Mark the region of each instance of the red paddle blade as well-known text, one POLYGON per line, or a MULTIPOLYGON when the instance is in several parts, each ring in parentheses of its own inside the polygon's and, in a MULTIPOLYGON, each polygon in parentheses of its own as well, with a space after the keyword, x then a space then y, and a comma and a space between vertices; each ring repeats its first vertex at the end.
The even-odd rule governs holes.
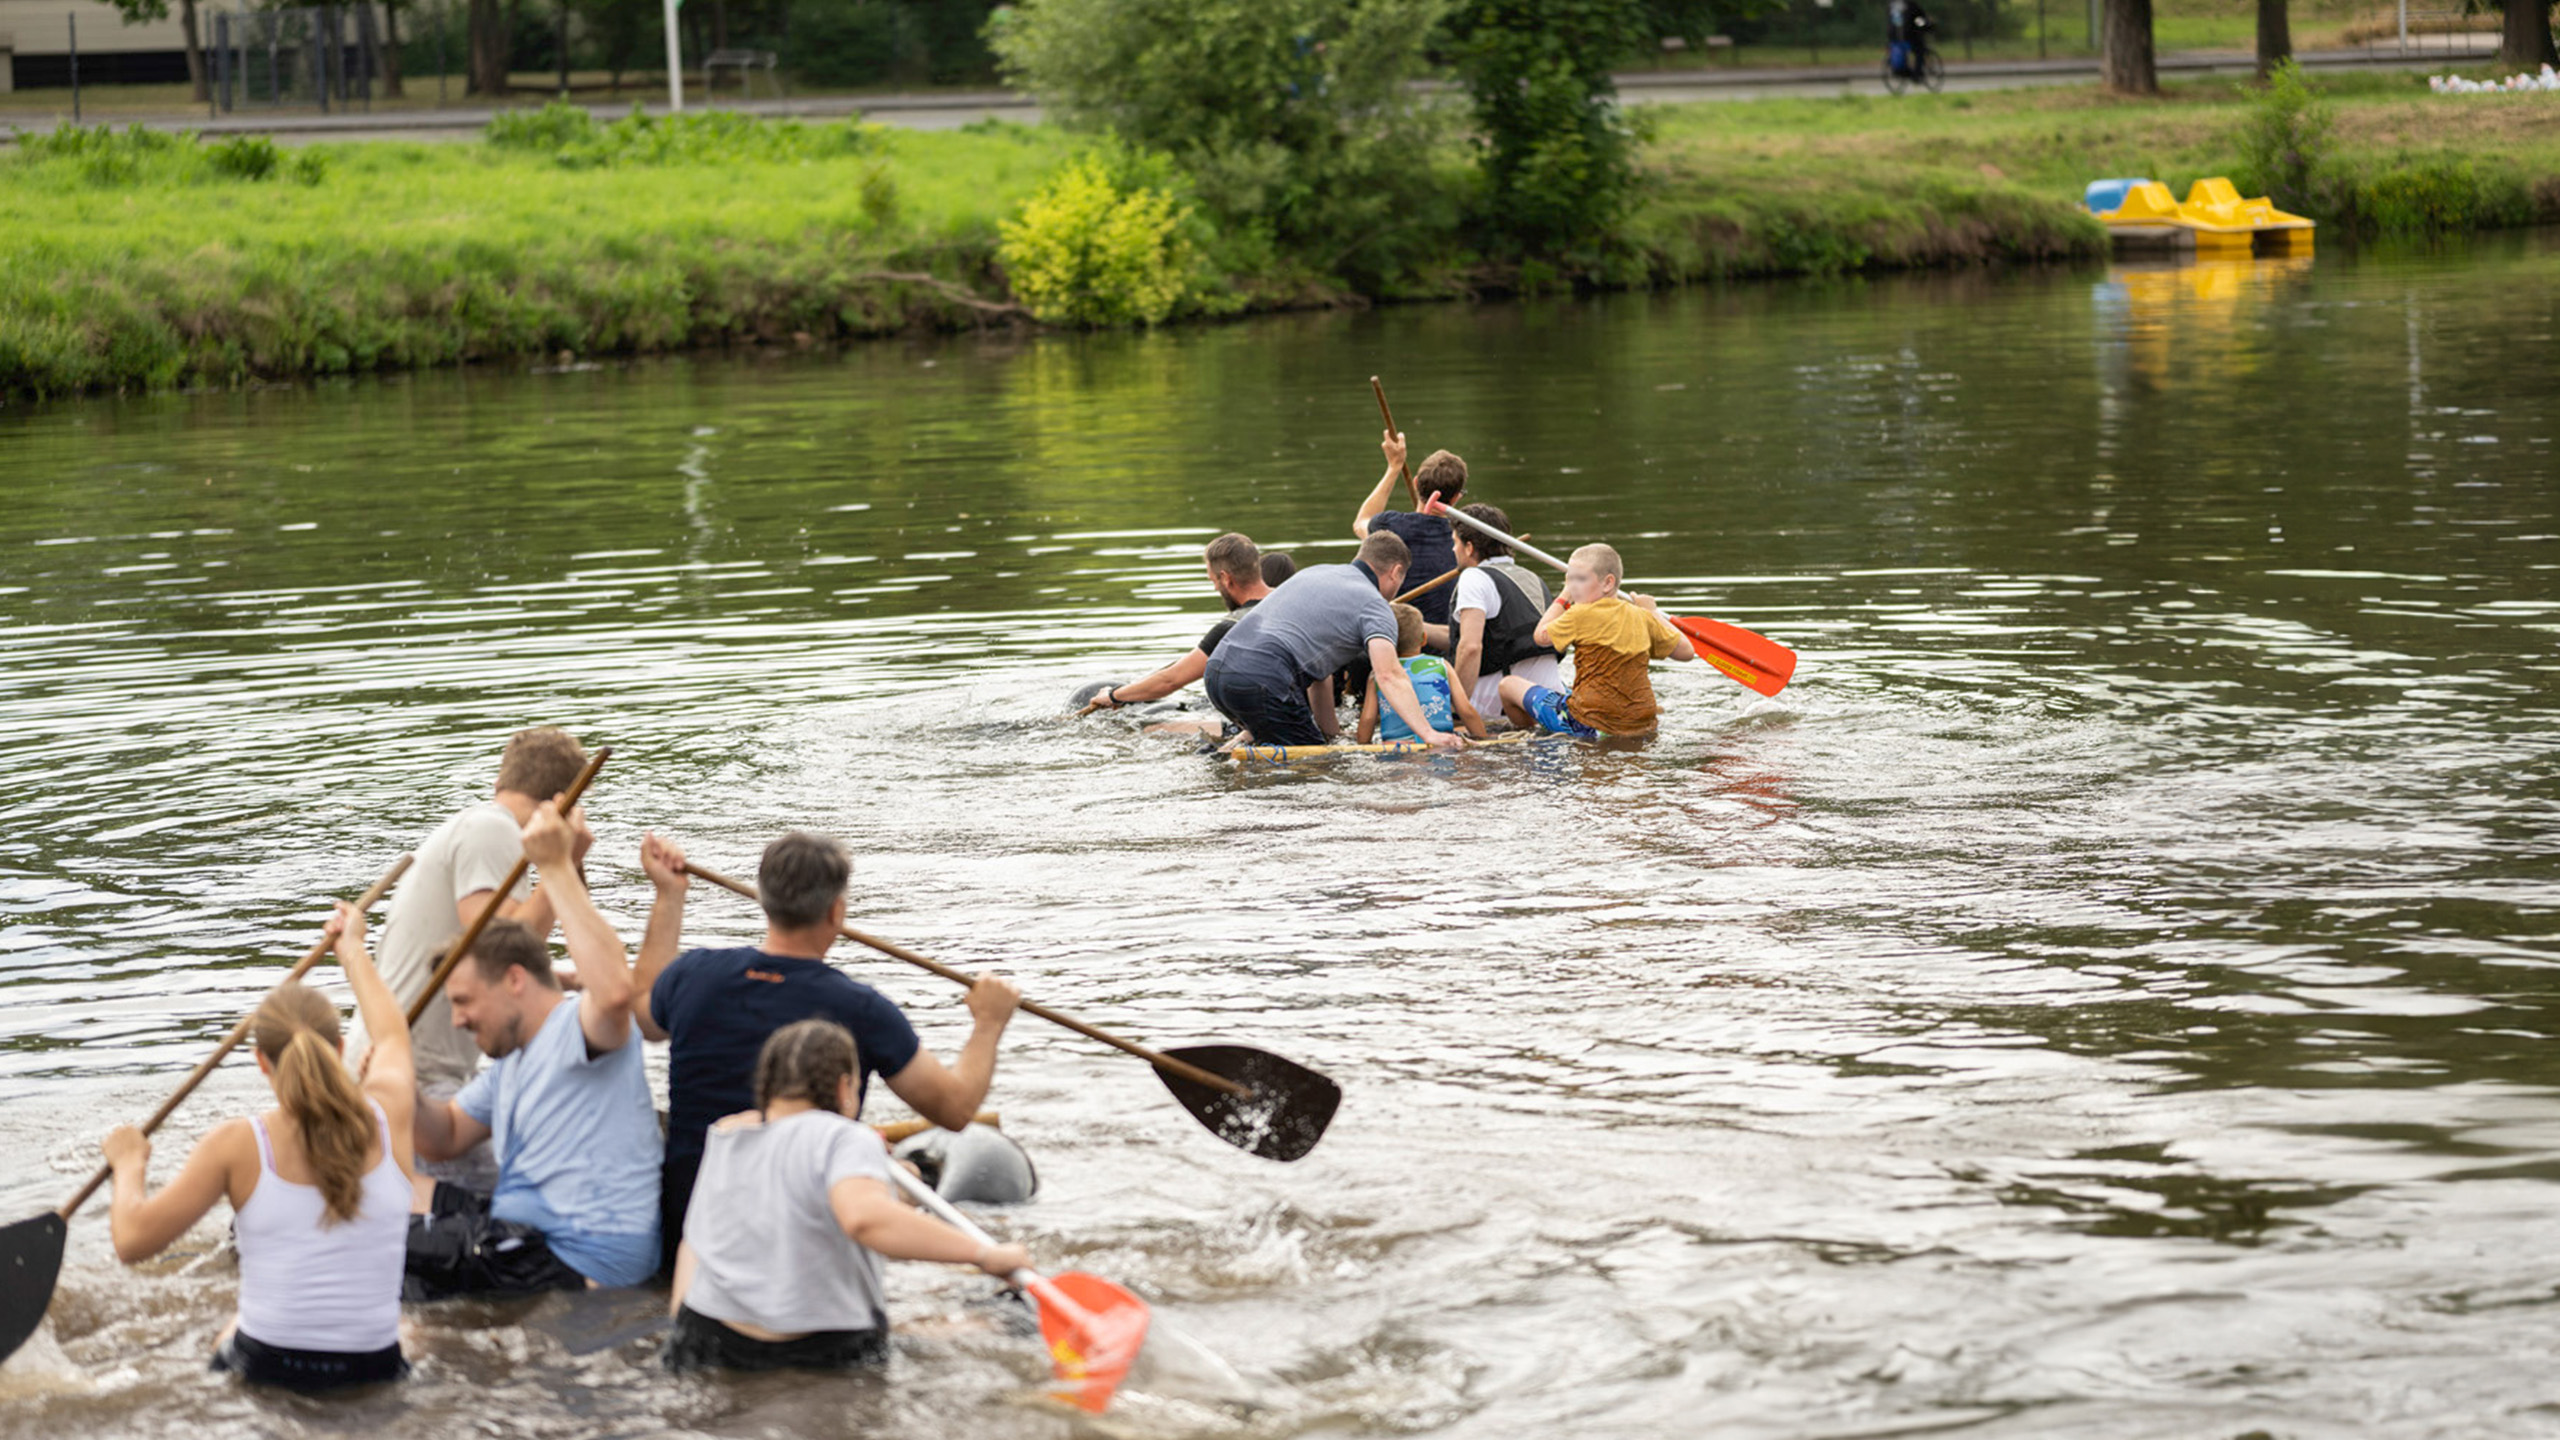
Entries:
POLYGON ((1030 1288, 1039 1301, 1040 1322, 1060 1385, 1053 1395, 1090 1413, 1103 1413, 1137 1357, 1149 1327, 1150 1312, 1144 1301, 1119 1285, 1087 1273, 1073 1271, 1036 1282, 1030 1288))
POLYGON ((1786 686, 1796 667, 1797 657, 1794 651, 1747 629, 1704 617, 1663 617, 1692 641, 1699 657, 1739 683, 1765 696, 1775 696, 1786 686))

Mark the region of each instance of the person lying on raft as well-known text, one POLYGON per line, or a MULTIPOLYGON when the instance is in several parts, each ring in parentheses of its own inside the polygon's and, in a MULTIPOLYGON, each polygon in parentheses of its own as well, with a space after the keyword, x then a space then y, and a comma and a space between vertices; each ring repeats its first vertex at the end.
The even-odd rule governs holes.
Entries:
POLYGON ((118 1127, 104 1142, 114 1181, 109 1225, 118 1259, 129 1265, 154 1257, 197 1222, 221 1197, 230 1199, 239 1264, 238 1311, 217 1339, 212 1365, 248 1381, 308 1392, 396 1380, 408 1373, 399 1338, 402 1259, 414 1176, 410 1131, 415 1079, 401 1008, 364 948, 362 916, 343 903, 329 925, 360 1014, 379 1039, 361 1085, 343 1061, 338 1011, 321 992, 292 981, 271 992, 252 1017, 257 1067, 273 1088, 277 1106, 255 1117, 221 1123, 200 1141, 174 1180, 155 1195, 146 1188, 151 1142, 137 1127, 118 1127))
MULTIPOLYGON (((380 962, 384 977, 404 1006, 424 990, 444 953, 478 914, 521 855, 520 830, 544 799, 565 790, 586 763, 586 752, 566 731, 545 727, 517 731, 500 757, 493 796, 451 817, 415 847, 412 867, 392 897, 389 916, 380 936, 380 962)), ((468 1033, 452 1023, 448 1002, 441 995, 431 1001, 411 1042, 420 1088, 433 1101, 449 1100, 480 1070, 481 1055, 468 1033)), ((420 1167, 432 1177, 486 1192, 497 1184, 497 1161, 484 1144, 420 1167)), ((547 937, 555 925, 551 898, 527 879, 502 904, 498 915, 521 922, 537 936, 547 937)), ((573 817, 573 860, 580 864, 593 838, 582 813, 573 817)), ((366 1021, 351 1040, 348 1058, 362 1069, 372 1029, 366 1021)))
MULTIPOLYGON (((1537 576, 1515 564, 1506 543, 1465 527, 1452 536, 1461 571, 1451 600, 1452 668, 1457 687, 1487 719, 1499 714, 1523 729, 1534 722, 1526 712, 1504 702, 1500 687, 1504 676, 1518 674, 1533 684, 1561 692, 1565 689, 1557 653, 1533 637, 1548 602, 1547 589, 1537 576)), ((1505 512, 1487 504, 1463 506, 1463 513, 1508 534, 1513 532, 1505 512)))
POLYGON ((888 1167, 893 1163, 878 1132, 859 1123, 865 1064, 851 1032, 827 1020, 807 1018, 777 1030, 762 1044, 752 1070, 753 1108, 727 1116, 708 1128, 696 1192, 705 1202, 691 1209, 677 1259, 670 1308, 676 1325, 662 1355, 669 1369, 834 1369, 888 1359, 882 1257, 969 1264, 1000 1278, 1030 1264, 1019 1244, 985 1245, 908 1206, 898 1195, 888 1167))
POLYGON ((1263 576, 1265 558, 1250 538, 1233 532, 1216 537, 1203 551, 1209 578, 1230 614, 1216 623, 1191 651, 1143 679, 1104 691, 1087 703, 1088 712, 1160 700, 1201 679, 1210 658, 1239 620, 1270 593, 1263 576))
POLYGON ((1543 730, 1587 740, 1652 730, 1660 712, 1650 683, 1649 660, 1661 657, 1682 661, 1696 659, 1691 641, 1660 619, 1649 596, 1618 593, 1623 568, 1618 553, 1609 545, 1592 543, 1571 553, 1564 589, 1539 620, 1533 637, 1537 643, 1572 649, 1576 676, 1569 693, 1541 685, 1518 673, 1502 678, 1499 690, 1506 705, 1523 708, 1543 730))
MULTIPOLYGON (((1420 587, 1458 567, 1452 544, 1452 523, 1429 512, 1432 496, 1452 507, 1459 505, 1468 476, 1464 459, 1446 450, 1435 451, 1411 472, 1415 512, 1393 511, 1387 507, 1408 452, 1402 433, 1383 431, 1386 470, 1356 514, 1352 533, 1363 541, 1373 534, 1388 533, 1403 541, 1411 555, 1405 588, 1420 587)), ((1452 595, 1448 586, 1415 598, 1429 628, 1427 649, 1446 653, 1452 595)))
POLYGON ((1352 564, 1312 566, 1300 571, 1239 622, 1209 661, 1203 685, 1212 703, 1262 745, 1322 744, 1340 729, 1331 678, 1354 659, 1367 658, 1375 674, 1382 704, 1402 717, 1420 741, 1435 747, 1460 746, 1463 740, 1430 724, 1395 653, 1397 626, 1387 604, 1403 580, 1411 558, 1403 542, 1384 530, 1364 540, 1352 564))
MULTIPOLYGON (((1454 686, 1448 662, 1422 652, 1425 625, 1418 607, 1400 602, 1390 606, 1398 624, 1397 653, 1426 718, 1441 731, 1461 729, 1474 740, 1488 738, 1484 723, 1467 694, 1454 686)), ((1359 743, 1368 744, 1374 736, 1389 742, 1407 742, 1417 737, 1393 711, 1383 715, 1383 734, 1377 684, 1374 676, 1365 688, 1356 735, 1359 743)))
POLYGON ((981 974, 965 996, 974 1028, 951 1067, 924 1048, 903 1011, 883 994, 833 969, 825 960, 845 924, 851 861, 841 845, 826 837, 794 831, 771 842, 762 853, 755 883, 769 925, 761 946, 678 952, 689 881, 681 848, 653 834, 644 838, 641 862, 656 892, 633 978, 638 1023, 648 1039, 669 1041, 669 1120, 658 1197, 664 1267, 672 1269, 712 1121, 758 1103, 751 1084, 762 1048, 784 1026, 815 1018, 837 1024, 859 1042, 860 1064, 853 1079, 857 1100, 874 1072, 921 1117, 952 1131, 966 1129, 992 1087, 999 1043, 1020 999, 1018 989, 999 977, 981 974))
POLYGON ((525 924, 492 921, 446 984, 454 1019, 495 1062, 451 1100, 418 1103, 414 1120, 417 1152, 428 1159, 446 1158, 490 1138, 500 1166, 494 1195, 436 1181, 408 1233, 405 1298, 419 1302, 466 1294, 637 1285, 654 1274, 659 1256, 657 1187, 662 1142, 639 1039, 628 953, 610 922, 597 912, 572 861, 573 831, 551 806, 541 806, 523 829, 523 847, 554 901, 583 991, 564 995, 545 941, 525 924))

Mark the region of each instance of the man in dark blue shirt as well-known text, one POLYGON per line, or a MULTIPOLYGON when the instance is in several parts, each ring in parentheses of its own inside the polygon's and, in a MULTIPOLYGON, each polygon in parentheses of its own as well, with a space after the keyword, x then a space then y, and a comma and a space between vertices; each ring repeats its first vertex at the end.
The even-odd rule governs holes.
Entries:
MULTIPOLYGON (((1411 472, 1414 513, 1387 508, 1398 476, 1404 471, 1407 448, 1403 434, 1385 431, 1381 447, 1386 456, 1386 470, 1355 516, 1353 533, 1362 540, 1375 533, 1392 533, 1405 543, 1411 558, 1404 584, 1409 588, 1420 587, 1456 569, 1451 522, 1429 513, 1431 495, 1452 508, 1460 504, 1468 476, 1464 459, 1446 450, 1435 451, 1411 472)), ((1445 586, 1415 598, 1412 602, 1425 618, 1428 649, 1445 653, 1449 647, 1448 628, 1453 588, 1445 586)))
POLYGON ((921 1117, 952 1130, 965 1129, 984 1101, 993 1079, 998 1041, 1021 997, 1009 982, 982 973, 966 996, 974 1027, 953 1067, 924 1050, 903 1011, 879 992, 836 971, 825 958, 845 923, 850 861, 842 846, 825 837, 795 831, 770 843, 760 861, 756 886, 769 926, 761 946, 677 952, 689 879, 682 850, 653 834, 643 838, 642 863, 657 892, 637 960, 635 1016, 648 1039, 670 1041, 668 1125, 660 1194, 663 1255, 670 1270, 703 1152, 705 1131, 716 1119, 755 1108, 755 1070, 764 1041, 779 1028, 803 1019, 824 1018, 846 1027, 856 1041, 863 1090, 874 1073, 921 1117))

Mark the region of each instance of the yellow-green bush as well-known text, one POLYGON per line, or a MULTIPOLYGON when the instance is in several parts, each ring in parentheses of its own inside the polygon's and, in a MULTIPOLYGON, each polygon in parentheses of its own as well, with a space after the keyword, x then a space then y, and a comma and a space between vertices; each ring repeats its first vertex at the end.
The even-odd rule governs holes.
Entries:
POLYGON ((1123 189, 1101 158, 1088 156, 1068 166, 1024 206, 1020 218, 1003 223, 999 255, 1016 296, 1036 317, 1048 322, 1100 326, 1159 323, 1172 314, 1190 293, 1198 256, 1181 230, 1186 213, 1166 191, 1141 185, 1123 189))

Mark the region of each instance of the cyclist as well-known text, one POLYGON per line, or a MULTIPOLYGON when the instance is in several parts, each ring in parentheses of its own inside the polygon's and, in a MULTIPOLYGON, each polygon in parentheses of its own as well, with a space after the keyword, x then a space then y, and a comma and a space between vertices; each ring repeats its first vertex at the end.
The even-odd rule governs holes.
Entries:
POLYGON ((1923 61, 1928 45, 1927 33, 1931 23, 1917 0, 1890 0, 1887 7, 1889 71, 1895 76, 1916 79, 1923 75, 1923 61))

